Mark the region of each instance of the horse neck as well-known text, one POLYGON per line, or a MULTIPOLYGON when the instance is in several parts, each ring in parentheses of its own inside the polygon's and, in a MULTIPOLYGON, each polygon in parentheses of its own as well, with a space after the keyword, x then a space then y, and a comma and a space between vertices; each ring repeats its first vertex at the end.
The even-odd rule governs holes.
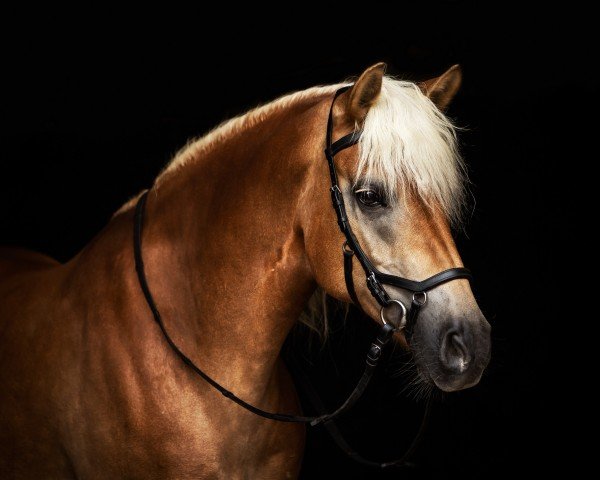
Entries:
POLYGON ((211 374, 227 385, 234 385, 243 392, 241 383, 250 381, 248 392, 255 391, 258 383, 268 381, 285 337, 299 316, 315 285, 304 250, 302 233, 298 221, 298 212, 311 163, 321 150, 320 129, 310 127, 320 111, 315 103, 315 108, 305 105, 279 112, 204 152, 199 152, 178 170, 160 177, 149 195, 143 242, 143 250, 150 286, 167 325, 176 341, 211 374))

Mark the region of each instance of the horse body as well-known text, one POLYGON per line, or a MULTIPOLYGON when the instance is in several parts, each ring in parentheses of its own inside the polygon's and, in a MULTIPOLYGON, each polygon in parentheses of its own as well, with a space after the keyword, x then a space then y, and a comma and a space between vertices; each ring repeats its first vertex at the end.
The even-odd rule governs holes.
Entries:
MULTIPOLYGON (((61 265, 34 254, 6 252, 1 263, 0 297, 6 299, 0 306, 0 375, 4 393, 0 398, 0 473, 13 478, 293 478, 299 471, 305 427, 264 420, 234 405, 186 370, 166 344, 145 303, 135 273, 132 246, 133 211, 129 209, 116 215, 107 228, 70 262, 61 265)), ((251 209, 264 208, 264 214, 282 216, 267 196, 259 171, 271 176, 276 168, 259 154, 254 158, 246 147, 239 168, 258 170, 246 186, 244 179, 211 171, 215 192, 200 178, 182 183, 175 174, 157 187, 160 194, 149 199, 144 251, 149 280, 173 337, 195 361, 242 397, 272 411, 300 412, 289 375, 278 358, 279 349, 314 286, 307 278, 308 266, 295 256, 296 243, 292 216, 268 232, 258 230, 251 209), (235 272, 223 267, 220 262, 236 266, 235 272), (239 245, 245 236, 256 240, 239 245), (219 200, 198 200, 223 195, 219 200)), ((193 168, 203 175, 234 149, 231 144, 193 168)), ((290 187, 277 208, 296 202, 290 187)), ((274 189, 285 189, 283 171, 274 189)), ((229 156, 229 168, 236 161, 229 156)))
MULTIPOLYGON (((0 472, 1 478, 295 478, 299 472, 305 432, 303 426, 266 420, 238 407, 193 374, 169 348, 146 304, 135 271, 133 248, 133 206, 131 202, 119 210, 104 230, 68 263, 60 264, 39 254, 6 250, 0 251, 0 472)), ((290 376, 278 356, 283 342, 318 284, 341 301, 351 301, 344 287, 339 232, 329 202, 329 180, 323 152, 325 120, 336 85, 299 93, 233 121, 186 148, 158 178, 148 195, 143 238, 143 256, 149 285, 173 341, 201 368, 244 400, 265 410, 299 414, 300 408, 290 376)), ((381 212, 363 211, 355 200, 347 204, 354 227, 380 268, 396 269, 387 256, 418 257, 402 273, 420 278, 460 263, 443 212, 407 196, 416 213, 386 220, 381 212), (418 227, 404 230, 399 240, 389 223, 410 221, 418 227), (368 224, 372 232, 358 228, 358 221, 368 224)), ((483 340, 487 328, 466 281, 462 280, 431 295, 436 302, 423 315, 415 334, 420 346, 427 345, 429 328, 446 303, 456 319, 447 341, 448 321, 436 322, 435 335, 442 335, 443 358, 432 361, 434 350, 421 352, 429 380, 448 390, 475 384, 490 352, 483 340), (447 370, 432 371, 435 361, 447 370)), ((342 95, 335 109, 335 137, 350 133, 379 92, 372 78, 379 74, 379 89, 383 70, 371 69, 348 95, 342 95)), ((340 156, 340 180, 346 195, 352 195, 351 179, 357 176, 355 159, 348 150, 340 156)), ((366 312, 375 319, 379 313, 365 286, 356 292, 366 312)), ((355 283, 364 282, 355 269, 355 283)), ((439 349, 438 337, 430 342, 439 349)))

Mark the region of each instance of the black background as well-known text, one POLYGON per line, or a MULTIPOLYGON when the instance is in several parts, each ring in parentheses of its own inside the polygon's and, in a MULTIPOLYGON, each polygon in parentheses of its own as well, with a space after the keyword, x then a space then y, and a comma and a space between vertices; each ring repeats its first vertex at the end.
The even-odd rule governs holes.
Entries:
MULTIPOLYGON (((517 471, 538 474, 556 466, 559 445, 565 438, 556 432, 563 414, 555 408, 557 369, 557 329, 561 318, 550 273, 557 264, 568 263, 569 255, 560 255, 571 238, 567 204, 573 185, 566 174, 579 168, 572 146, 588 133, 584 122, 577 121, 576 106, 585 98, 597 98, 598 84, 575 58, 593 52, 581 19, 576 22, 582 38, 564 38, 561 27, 570 23, 568 12, 557 18, 524 19, 510 11, 479 12, 470 2, 431 2, 417 11, 377 3, 336 15, 297 4, 275 24, 249 16, 249 12, 236 10, 238 22, 225 12, 217 17, 192 14, 124 17, 117 11, 81 15, 77 22, 64 22, 64 12, 51 11, 5 17, 2 38, 2 73, 0 93, 0 244, 27 246, 66 261, 92 238, 126 199, 148 185, 176 150, 190 137, 204 132, 221 121, 285 93, 314 85, 340 81, 383 59, 389 64, 389 72, 411 80, 436 76, 455 63, 463 65, 465 82, 448 113, 462 127, 461 143, 469 168, 475 202, 464 231, 456 234, 463 258, 476 276, 474 288, 482 309, 493 326, 493 358, 487 373, 476 389, 445 396, 437 403, 428 433, 416 459, 419 469, 402 472, 402 478, 485 478, 517 471), (217 34, 207 33, 207 25, 217 26, 217 34), (301 26, 290 26, 291 15, 301 26)), ((380 460, 396 457, 411 440, 423 406, 403 393, 404 380, 393 376, 403 359, 396 351, 356 410, 340 423, 350 442, 364 454, 380 460)), ((332 339, 328 347, 307 349, 302 340, 291 342, 300 355, 312 359, 305 366, 330 407, 349 390, 361 367, 373 326, 353 311, 343 331, 343 320, 334 318, 332 339)), ((331 471, 343 478, 397 478, 397 473, 382 473, 357 466, 343 456, 322 431, 310 431, 302 478, 319 478, 331 471)))

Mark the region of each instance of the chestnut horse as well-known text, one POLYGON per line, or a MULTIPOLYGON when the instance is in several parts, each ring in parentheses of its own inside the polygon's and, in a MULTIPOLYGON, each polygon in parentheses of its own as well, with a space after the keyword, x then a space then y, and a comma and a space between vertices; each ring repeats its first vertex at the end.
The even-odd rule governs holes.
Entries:
MULTIPOLYGON (((132 241, 134 201, 119 210, 100 234, 71 260, 63 265, 41 254, 15 249, 0 250, 0 477, 22 479, 59 478, 177 478, 294 478, 299 474, 305 434, 303 425, 276 422, 253 415, 219 394, 187 368, 167 345, 144 299, 135 271, 132 241)), ((212 377, 246 401, 268 411, 300 414, 300 406, 290 377, 279 355, 283 342, 317 286, 340 301, 351 302, 344 281, 341 248, 343 242, 330 201, 328 166, 323 154, 326 120, 337 84, 292 94, 230 121, 184 148, 159 176, 148 194, 143 235, 143 255, 148 283, 170 335, 181 350, 212 377)), ((462 265, 451 235, 451 222, 458 222, 464 194, 464 175, 452 124, 441 113, 458 90, 462 77, 457 65, 439 77, 418 85, 385 77, 383 63, 368 68, 349 90, 336 99, 333 110, 335 140, 361 127, 361 142, 337 155, 335 161, 352 228, 375 266, 381 271, 419 280, 445 269, 462 265)), ((400 332, 394 340, 412 349, 422 380, 448 392, 477 384, 490 355, 489 326, 478 307, 467 280, 456 280, 432 290, 409 344, 400 332)), ((378 305, 368 291, 361 269, 353 269, 358 297, 367 314, 379 323, 378 305)), ((395 297, 406 301, 407 292, 389 287, 395 297)))

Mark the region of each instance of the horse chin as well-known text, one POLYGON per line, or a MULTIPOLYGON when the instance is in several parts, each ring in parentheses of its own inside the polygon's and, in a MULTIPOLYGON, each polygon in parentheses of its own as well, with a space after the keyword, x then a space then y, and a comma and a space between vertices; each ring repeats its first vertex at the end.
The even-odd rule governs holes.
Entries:
POLYGON ((417 369, 420 379, 425 383, 434 387, 444 392, 454 392, 471 388, 479 383, 481 376, 480 374, 475 378, 466 381, 462 376, 448 376, 437 374, 432 374, 427 370, 418 366, 417 369))
POLYGON ((473 387, 479 383, 480 378, 477 378, 471 381, 465 382, 462 379, 457 381, 453 381, 435 382, 436 386, 441 390, 447 392, 451 392, 458 391, 473 387))

